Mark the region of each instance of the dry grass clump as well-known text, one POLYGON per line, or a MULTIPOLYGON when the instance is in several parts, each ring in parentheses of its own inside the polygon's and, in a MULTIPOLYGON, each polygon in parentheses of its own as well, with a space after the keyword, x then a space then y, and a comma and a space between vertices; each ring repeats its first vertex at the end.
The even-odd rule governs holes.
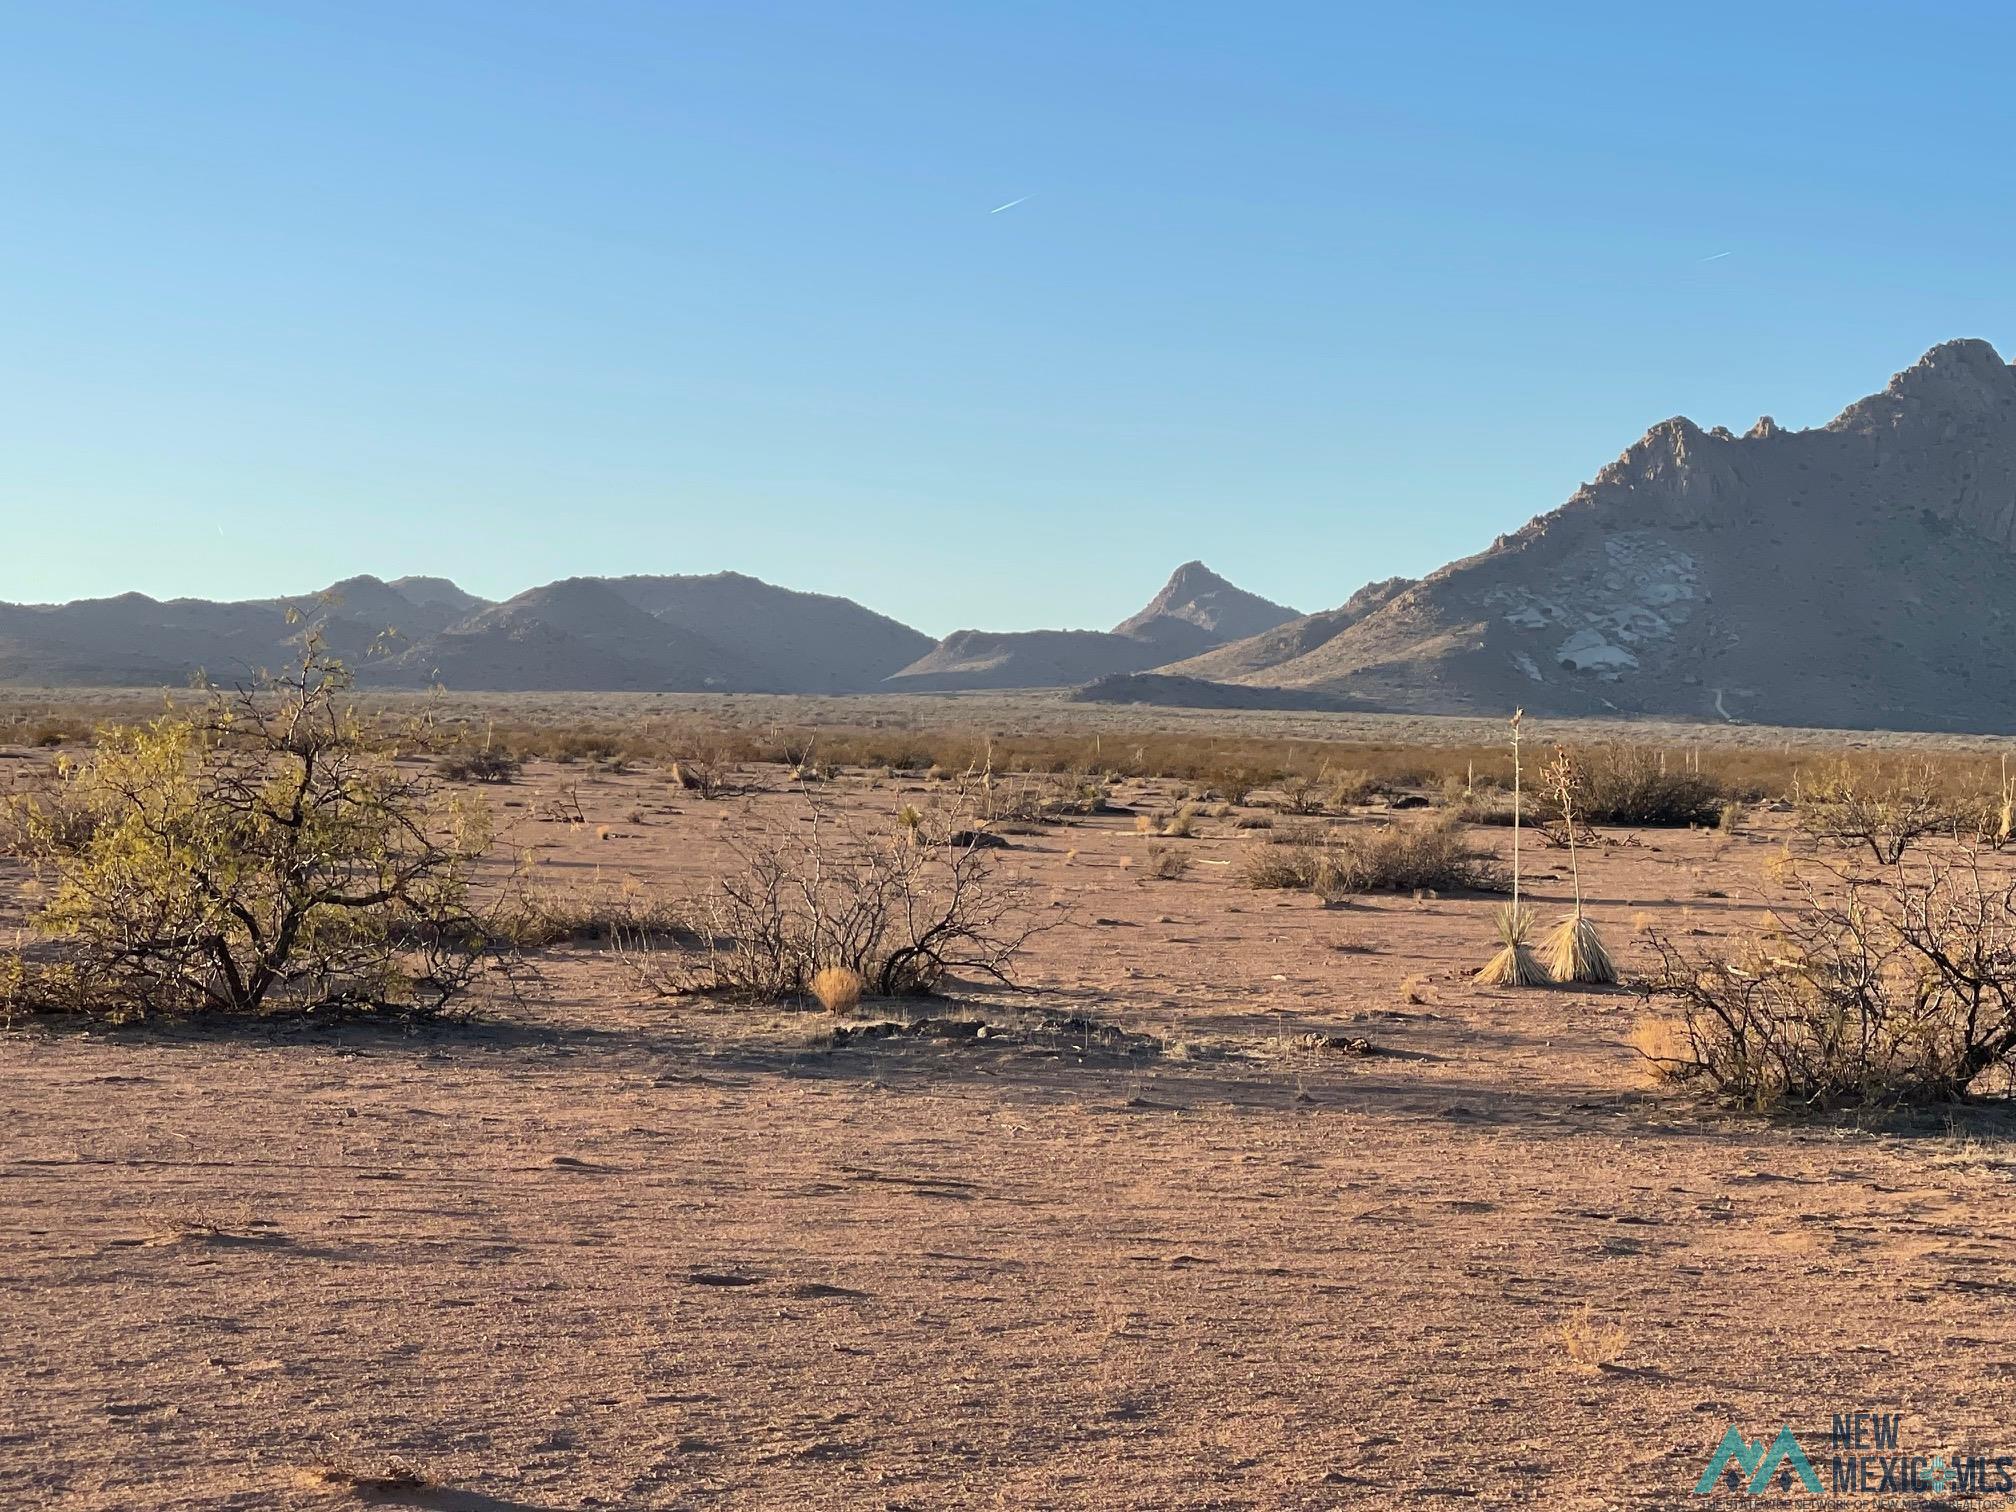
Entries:
POLYGON ((1164 845, 1150 845, 1146 853, 1146 870, 1148 876, 1161 880, 1175 880, 1187 875, 1191 864, 1190 857, 1177 848, 1164 845))
POLYGON ((1328 824, 1320 819, 1289 819, 1269 823, 1268 827, 1267 844, 1300 847, 1318 846, 1327 843, 1330 832, 1328 824))
POLYGON ((1176 810, 1137 815, 1134 822, 1135 832, 1144 835, 1158 835, 1165 838, 1193 838, 1197 832, 1197 822, 1200 815, 1199 806, 1193 802, 1184 802, 1176 810))
POLYGON ((1622 1325, 1600 1321, 1591 1306, 1587 1306, 1565 1322, 1558 1332, 1569 1361, 1584 1370, 1599 1371, 1614 1365, 1622 1356, 1629 1343, 1629 1334, 1622 1325))
POLYGON ((1389 785, 1369 771, 1353 768, 1346 768, 1328 774, 1330 804, 1342 808, 1368 803, 1388 790, 1389 785))
POLYGON ((826 966, 815 973, 809 984, 809 992, 829 1014, 850 1015, 859 1007, 867 984, 859 972, 844 966, 826 966))

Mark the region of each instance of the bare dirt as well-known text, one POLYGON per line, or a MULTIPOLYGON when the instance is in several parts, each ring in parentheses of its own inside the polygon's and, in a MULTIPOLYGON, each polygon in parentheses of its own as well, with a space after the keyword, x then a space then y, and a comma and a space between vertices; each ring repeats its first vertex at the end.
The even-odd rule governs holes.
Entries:
MULTIPOLYGON (((543 992, 419 1031, 291 1024, 234 1030, 13 1026, 0 1039, 8 1128, 0 1218, 0 1506, 27 1508, 1021 1508, 1680 1507, 1730 1424, 1757 1439, 1788 1423, 1819 1457, 1832 1413, 1901 1412, 1906 1453, 2011 1451, 2016 1147, 2000 1126, 1863 1128, 1718 1115, 1648 1087, 1626 1039, 1644 1007, 1629 991, 1487 991, 1468 979, 1489 953, 1489 898, 1379 897, 1346 908, 1238 886, 1234 862, 1257 837, 1206 819, 1182 879, 1150 880, 1126 814, 1016 835, 1001 858, 1060 924, 1033 942, 1019 995, 976 989, 893 1016, 982 1020, 999 1033, 860 1036, 836 1047, 825 1015, 657 997, 609 950, 587 945, 547 954, 543 992), (1624 1333, 1608 1362, 1577 1362, 1563 1338, 1578 1323, 1624 1333), (1371 1054, 1311 1046, 1306 1036, 1370 1041, 1371 1054)), ((544 766, 489 794, 554 889, 684 892, 722 868, 744 802, 789 822, 796 793, 704 804, 651 775, 544 766), (571 789, 585 824, 536 818, 571 789)), ((1638 915, 1705 946, 1756 922, 1762 860, 1778 843, 1767 818, 1742 834, 1618 832, 1585 860, 1592 913, 1626 967, 1646 964, 1638 915)), ((823 786, 828 803, 879 816, 915 799, 913 780, 853 774, 823 786)), ((1543 918, 1568 897, 1563 856, 1539 853, 1543 918)), ((1172 784, 1127 783, 1122 801, 1166 805, 1172 784)), ((25 877, 0 861, 14 913, 25 877)))

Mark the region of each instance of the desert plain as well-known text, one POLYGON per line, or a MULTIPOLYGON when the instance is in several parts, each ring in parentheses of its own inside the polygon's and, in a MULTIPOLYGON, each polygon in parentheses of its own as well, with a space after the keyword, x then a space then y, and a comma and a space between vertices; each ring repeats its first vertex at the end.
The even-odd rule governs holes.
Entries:
MULTIPOLYGON (((1270 794, 1203 806, 1187 839, 1138 832, 1199 790, 1194 780, 1123 774, 1107 811, 1006 829, 990 860, 1041 920, 1005 984, 959 978, 938 999, 866 1004, 841 1019, 808 1002, 757 1006, 667 990, 678 949, 578 938, 533 951, 456 1022, 209 1025, 12 1022, 0 1037, 8 1132, 0 1207, 0 1506, 81 1509, 1045 1508, 1682 1507, 1727 1428, 1824 1444, 1836 1414, 1900 1414, 1903 1452, 1994 1457, 2016 1443, 2015 1139, 1997 1113, 1765 1118, 1656 1086, 1634 1044, 1652 928, 1706 951, 1755 931, 1773 903, 1766 861, 1788 842, 1788 816, 1757 804, 1729 829, 1606 829, 1579 853, 1586 905, 1627 976, 1619 988, 1487 989, 1471 979, 1492 949, 1490 894, 1368 894, 1339 901, 1242 884, 1270 794), (1181 875, 1153 876, 1149 850, 1182 854, 1181 875)), ((572 899, 687 899, 735 868, 738 834, 826 817, 875 828, 942 786, 921 770, 843 765, 809 792, 782 764, 740 764, 732 792, 704 801, 649 763, 538 760, 481 794, 534 886, 572 899)), ((1526 836, 1524 892, 1548 922, 1570 904, 1567 857, 1526 836)), ((1313 817, 1334 833, 1417 820, 1394 789, 1313 817)), ((1681 750, 1721 742, 1825 746, 1830 736, 1744 729, 1652 732, 1681 750)), ((0 859, 0 931, 21 928, 38 885, 26 864, 0 859)), ((0 791, 31 784, 52 750, 0 750, 0 791)), ((1172 714, 1058 713, 1118 740, 1172 714)), ((1896 1505, 2016 1505, 2008 1494, 1962 1492, 1896 1505)), ((1473 845, 1505 860, 1510 831, 1473 826, 1473 845)))

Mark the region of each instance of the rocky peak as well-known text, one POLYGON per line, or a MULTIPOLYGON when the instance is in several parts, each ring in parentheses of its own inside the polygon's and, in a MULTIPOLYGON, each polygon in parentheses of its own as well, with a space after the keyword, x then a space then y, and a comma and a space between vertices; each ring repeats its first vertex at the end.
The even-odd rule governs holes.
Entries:
POLYGON ((1114 633, 1152 639, 1199 642, 1184 647, 1191 652, 1261 633, 1298 616, 1296 611, 1238 588, 1200 561, 1193 560, 1178 566, 1160 592, 1141 611, 1114 627, 1114 633))

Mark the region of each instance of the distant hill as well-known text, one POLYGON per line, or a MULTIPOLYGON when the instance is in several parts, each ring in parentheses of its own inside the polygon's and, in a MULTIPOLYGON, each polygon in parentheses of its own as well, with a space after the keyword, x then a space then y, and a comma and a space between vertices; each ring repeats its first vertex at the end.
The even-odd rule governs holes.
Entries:
POLYGON ((55 606, 0 605, 0 685, 180 685, 200 671, 223 683, 287 663, 311 628, 369 685, 422 686, 434 683, 467 691, 758 691, 835 693, 869 689, 931 649, 931 638, 845 599, 784 589, 741 574, 571 579, 538 587, 496 606, 439 577, 355 577, 299 597, 224 603, 196 600, 160 602, 135 594, 55 606))
POLYGON ((297 654, 302 636, 313 627, 333 650, 364 665, 365 654, 390 631, 407 644, 437 633, 465 613, 461 600, 480 607, 483 602, 438 578, 417 598, 375 578, 358 576, 316 592, 292 597, 224 603, 192 599, 159 601, 137 594, 57 605, 0 604, 0 683, 16 685, 184 685, 199 671, 223 683, 283 664, 297 654))
POLYGON ((1142 670, 1163 661, 1166 652, 1149 642, 1105 632, 1073 630, 992 633, 966 629, 956 632, 883 684, 888 691, 911 692, 1074 686, 1120 671, 1142 670))
POLYGON ((1296 611, 1241 590, 1195 560, 1178 568, 1151 603, 1109 632, 1058 630, 1015 632, 957 631, 889 679, 885 686, 892 691, 935 691, 1073 686, 1109 676, 1140 671, 1201 652, 1294 618, 1296 611))
POLYGON ((664 623, 708 639, 752 665, 756 679, 773 687, 796 692, 852 692, 871 688, 931 650, 930 637, 847 599, 781 588, 738 573, 724 572, 703 576, 622 577, 605 580, 612 590, 664 623))
POLYGON ((712 640, 648 614, 604 579, 576 578, 548 584, 491 607, 418 644, 394 660, 363 669, 368 680, 476 691, 681 691, 766 690, 766 674, 750 660, 712 640))
POLYGON ((1069 697, 1073 702, 1209 709, 1261 709, 1315 711, 1352 711, 1366 709, 1364 704, 1344 696, 1315 691, 1246 686, 1150 672, 1105 676, 1073 691, 1069 697))

